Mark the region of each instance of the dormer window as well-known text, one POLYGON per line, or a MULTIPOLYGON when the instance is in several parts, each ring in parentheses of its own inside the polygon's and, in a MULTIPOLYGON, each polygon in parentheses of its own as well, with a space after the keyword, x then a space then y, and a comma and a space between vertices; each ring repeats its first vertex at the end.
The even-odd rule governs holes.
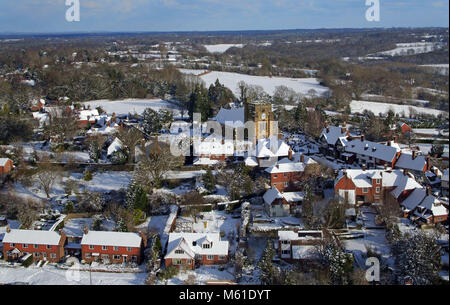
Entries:
POLYGON ((207 249, 211 248, 211 244, 207 243, 204 243, 203 245, 203 249, 207 249))
POLYGON ((184 250, 178 249, 176 251, 175 249, 175 254, 184 254, 184 250))

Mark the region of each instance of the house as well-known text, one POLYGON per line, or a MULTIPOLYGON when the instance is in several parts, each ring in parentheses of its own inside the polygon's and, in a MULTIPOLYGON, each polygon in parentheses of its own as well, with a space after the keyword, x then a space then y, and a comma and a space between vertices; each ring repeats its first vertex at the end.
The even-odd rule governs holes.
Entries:
POLYGON ((341 202, 346 202, 352 205, 359 205, 375 203, 381 203, 393 196, 396 201, 400 201, 404 198, 413 190, 421 187, 412 174, 401 170, 368 170, 363 167, 363 169, 352 169, 344 170, 339 173, 334 185, 335 194, 341 202))
POLYGON ((410 126, 403 122, 398 122, 397 124, 400 129, 402 134, 406 134, 411 132, 412 130, 412 128, 410 126))
POLYGON ((360 165, 364 165, 368 168, 375 168, 378 166, 387 166, 393 168, 402 151, 390 141, 386 145, 365 140, 365 136, 361 136, 360 138, 355 138, 351 137, 341 138, 337 145, 338 151, 343 151, 354 156, 346 159, 349 160, 360 165))
POLYGON ((337 159, 341 159, 341 154, 337 149, 337 145, 340 138, 343 138, 351 136, 347 128, 347 124, 345 122, 342 126, 336 127, 338 126, 329 126, 327 122, 323 130, 319 139, 321 145, 319 149, 320 153, 324 155, 333 157, 337 159))
POLYGON ((57 263, 64 257, 64 245, 66 241, 66 235, 62 232, 58 233, 53 231, 27 230, 11 229, 7 229, 3 239, 3 254, 5 259, 9 261, 16 260, 28 254, 32 254, 34 262, 42 260, 57 263))
POLYGON ((265 172, 270 175, 270 183, 271 187, 275 187, 281 192, 285 191, 289 191, 298 190, 298 185, 302 180, 302 176, 304 171, 306 167, 304 163, 278 163, 274 166, 266 169, 265 172))
POLYGON ((443 196, 449 196, 449 169, 446 169, 443 173, 441 180, 441 189, 443 196))
POLYGON ((9 175, 13 168, 14 167, 13 162, 11 159, 7 158, 0 158, 0 181, 4 180, 5 179, 7 175, 9 175))
POLYGON ((78 123, 79 127, 86 127, 90 124, 94 124, 96 123, 98 118, 99 118, 99 113, 97 109, 91 110, 89 105, 87 110, 81 110, 78 115, 78 123))
POLYGON ((165 258, 166 267, 173 266, 182 266, 194 270, 196 265, 214 265, 227 263, 229 258, 229 241, 221 241, 220 233, 170 233, 168 242, 167 251, 165 258))
POLYGON ((447 221, 448 217, 448 211, 447 209, 438 198, 431 194, 431 188, 427 188, 426 195, 422 201, 418 204, 410 216, 411 220, 412 220, 419 224, 435 224, 447 221))
POLYGON ((256 146, 251 149, 252 156, 256 157, 258 161, 260 167, 268 167, 265 165, 270 163, 277 162, 282 159, 288 157, 292 154, 292 150, 289 145, 288 145, 282 140, 278 139, 278 137, 270 137, 272 138, 262 139, 258 140, 256 146))
POLYGON ((143 250, 146 246, 147 240, 141 234, 130 232, 118 232, 96 231, 90 231, 85 227, 81 245, 82 259, 89 263, 94 261, 98 262, 100 261, 105 264, 130 263, 135 263, 140 264, 143 259, 143 250))
POLYGON ((271 187, 263 196, 264 204, 264 208, 267 214, 271 217, 286 217, 295 213, 298 209, 298 205, 302 203, 304 199, 304 194, 301 192, 290 192, 282 193, 275 187, 271 187))
POLYGON ((37 99, 32 101, 30 109, 31 112, 35 112, 39 111, 44 107, 46 103, 44 99, 41 99, 37 100, 37 99))
POLYGON ((323 231, 278 231, 278 254, 280 258, 286 261, 291 263, 298 262, 309 262, 315 260, 315 247, 320 244, 323 240, 323 231))

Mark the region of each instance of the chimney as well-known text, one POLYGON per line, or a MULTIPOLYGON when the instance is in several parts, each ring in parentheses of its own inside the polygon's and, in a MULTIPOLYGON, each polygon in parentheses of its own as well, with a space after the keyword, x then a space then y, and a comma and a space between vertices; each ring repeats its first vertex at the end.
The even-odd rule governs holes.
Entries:
POLYGON ((415 151, 416 150, 412 151, 412 160, 415 160, 417 156, 417 152, 415 151))
POLYGON ((289 152, 288 156, 289 160, 293 161, 291 160, 293 160, 293 151, 291 147, 289 150, 289 152))
POLYGON ((345 134, 347 130, 346 126, 346 122, 344 122, 341 127, 341 134, 345 134))
POLYGON ((392 143, 390 139, 387 143, 387 146, 392 146, 392 143))
POLYGON ((362 166, 362 171, 366 171, 367 168, 365 164, 362 166))
POLYGON ((83 227, 83 232, 84 234, 88 234, 89 232, 89 228, 86 226, 83 227))
POLYGON ((365 140, 365 135, 361 135, 361 141, 364 142, 365 140))
POLYGON ((408 170, 404 169, 403 172, 404 176, 407 176, 408 174, 408 170))
POLYGON ((67 239, 66 238, 66 234, 62 231, 64 230, 60 229, 59 232, 60 235, 63 240, 67 239))
POLYGON ((302 153, 300 157, 300 162, 303 163, 305 162, 305 157, 302 153))
POLYGON ((10 225, 8 224, 6 228, 6 232, 9 233, 11 232, 10 225))
POLYGON ((141 236, 143 243, 145 249, 147 246, 147 237, 143 231, 141 231, 143 230, 139 231, 139 235, 141 236))
POLYGON ((393 143, 397 143, 398 137, 397 135, 394 135, 393 139, 393 143))
POLYGON ((430 196, 432 195, 432 191, 431 186, 428 186, 427 189, 427 195, 430 196))

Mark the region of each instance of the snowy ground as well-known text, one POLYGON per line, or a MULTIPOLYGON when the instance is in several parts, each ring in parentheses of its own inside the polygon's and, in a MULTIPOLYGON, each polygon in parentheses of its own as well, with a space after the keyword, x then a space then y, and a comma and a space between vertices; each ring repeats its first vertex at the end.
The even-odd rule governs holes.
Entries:
MULTIPOLYGON (((79 281, 74 280, 75 277, 71 276, 67 270, 62 270, 50 265, 43 267, 38 267, 33 265, 27 268, 21 267, 12 268, 3 266, 0 266, 0 284, 25 283, 33 285, 90 285, 90 276, 89 272, 79 272, 80 276, 79 281)), ((143 285, 147 275, 146 273, 112 273, 92 272, 91 275, 92 285, 143 285)))
POLYGON ((277 86, 282 86, 282 85, 290 88, 299 93, 306 95, 310 94, 310 90, 314 90, 316 95, 323 95, 324 93, 329 91, 329 89, 320 85, 318 80, 314 78, 290 78, 278 77, 258 76, 254 76, 236 73, 213 71, 200 77, 205 83, 207 88, 218 79, 220 82, 233 91, 236 96, 239 96, 238 82, 243 81, 249 85, 257 85, 262 87, 266 93, 273 95, 277 86))
POLYGON ((195 276, 195 281, 196 285, 205 285, 207 280, 224 280, 233 281, 235 280, 234 273, 234 268, 232 267, 227 268, 222 271, 219 270, 219 266, 202 266, 195 270, 183 271, 173 278, 169 280, 167 284, 172 285, 183 285, 184 281, 188 279, 189 275, 195 276))
POLYGON ((84 104, 89 105, 94 108, 101 106, 108 114, 116 113, 116 115, 126 115, 129 113, 133 113, 142 114, 144 110, 148 108, 152 108, 153 110, 158 111, 163 109, 168 110, 173 112, 174 116, 180 116, 180 112, 177 106, 170 102, 165 100, 157 99, 126 99, 124 100, 113 101, 109 100, 102 100, 85 102, 84 104))
POLYGON ((409 117, 410 113, 410 109, 414 109, 418 113, 428 114, 437 116, 446 112, 429 108, 418 107, 414 106, 383 103, 363 101, 357 101, 353 100, 350 105, 352 113, 359 113, 363 114, 364 110, 368 110, 372 111, 376 116, 380 113, 386 114, 391 108, 396 114, 398 114, 402 117, 409 117))
POLYGON ((233 47, 242 48, 245 46, 242 44, 217 44, 215 45, 204 45, 208 52, 213 53, 224 53, 229 49, 233 47))

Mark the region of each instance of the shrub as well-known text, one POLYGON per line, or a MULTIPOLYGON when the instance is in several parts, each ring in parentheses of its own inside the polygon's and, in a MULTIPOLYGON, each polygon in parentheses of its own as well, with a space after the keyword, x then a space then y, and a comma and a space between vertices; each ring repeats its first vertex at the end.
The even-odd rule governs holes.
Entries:
POLYGON ((177 267, 173 266, 170 266, 168 267, 159 273, 159 278, 162 280, 168 280, 174 277, 179 273, 179 269, 177 267))
POLYGON ((93 176, 91 172, 87 169, 84 172, 84 180, 87 181, 91 181, 93 178, 93 176))

